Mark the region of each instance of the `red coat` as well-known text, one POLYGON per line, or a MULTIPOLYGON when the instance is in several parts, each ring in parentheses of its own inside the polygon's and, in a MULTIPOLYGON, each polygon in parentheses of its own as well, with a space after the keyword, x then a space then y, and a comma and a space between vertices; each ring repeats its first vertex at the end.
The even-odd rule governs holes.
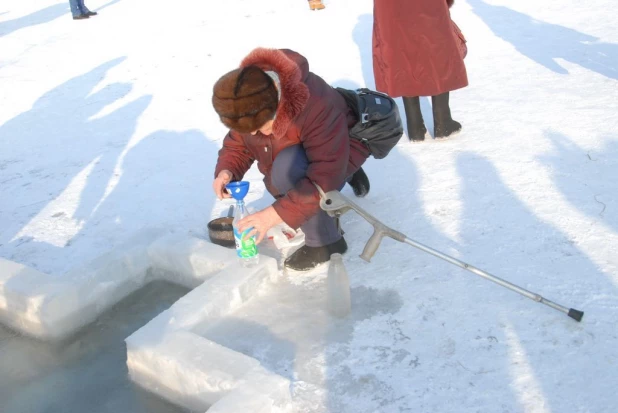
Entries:
POLYGON ((265 70, 273 70, 278 74, 281 85, 281 95, 273 128, 273 134, 269 136, 245 134, 230 131, 223 141, 215 171, 215 177, 222 170, 226 169, 232 172, 234 180, 241 180, 254 161, 258 161, 258 169, 265 175, 264 182, 270 193, 277 196, 277 191, 272 187, 270 176, 273 161, 281 150, 293 145, 303 144, 309 163, 307 177, 300 180, 293 189, 284 196, 276 200, 273 206, 284 222, 294 228, 298 228, 319 211, 319 194, 312 182, 316 182, 325 191, 337 189, 343 184, 346 178, 356 171, 369 156, 367 148, 359 142, 349 138, 349 128, 356 123, 356 118, 339 93, 318 76, 309 71, 308 60, 292 50, 281 50, 257 48, 242 61, 241 67, 256 65, 265 70))
POLYGON ((453 0, 374 0, 373 55, 374 75, 377 89, 394 97, 407 96, 433 96, 468 86, 467 74, 459 46, 463 39, 458 37, 453 28, 449 10, 453 0))

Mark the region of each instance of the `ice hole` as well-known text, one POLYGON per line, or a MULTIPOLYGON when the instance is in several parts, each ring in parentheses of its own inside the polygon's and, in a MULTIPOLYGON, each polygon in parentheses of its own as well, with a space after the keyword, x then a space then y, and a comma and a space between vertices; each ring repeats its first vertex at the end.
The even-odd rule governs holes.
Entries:
POLYGON ((153 281, 120 301, 94 321, 60 343, 45 342, 23 336, 0 324, 0 397, 3 413, 58 412, 116 413, 121 412, 142 413, 181 413, 187 410, 167 402, 141 388, 130 380, 127 371, 125 338, 165 310, 191 289, 164 281, 153 281))
POLYGON ((200 412, 233 413, 240 411, 269 412, 289 401, 289 381, 263 369, 258 361, 194 334, 192 329, 201 322, 212 321, 243 305, 263 284, 277 276, 276 260, 265 256, 255 268, 243 269, 237 261, 235 251, 180 234, 167 234, 155 238, 149 233, 138 237, 141 242, 111 251, 57 279, 15 262, 0 259, 0 306, 2 321, 25 334, 58 344, 46 344, 18 336, 5 328, 1 335, 3 359, 0 372, 5 378, 1 383, 2 411, 32 412, 75 411, 179 412, 184 411, 165 402, 149 406, 147 394, 132 387, 127 380, 177 405, 200 412), (153 300, 167 305, 147 311, 131 306, 118 314, 127 314, 108 323, 116 328, 104 329, 102 323, 108 313, 136 300, 133 296, 117 301, 129 294, 156 281, 169 285, 170 281, 185 287, 174 287, 177 293, 167 300, 153 300), (12 359, 43 359, 43 362, 23 363, 29 374, 16 373, 12 359), (123 365, 112 374, 107 368, 114 365, 114 359, 123 365), (96 409, 81 408, 91 400, 97 401, 96 409), (34 347, 31 354, 24 354, 22 348, 34 347), (94 339, 87 334, 94 327, 94 339), (85 370, 94 378, 87 381, 85 370), (110 340, 118 338, 118 347, 110 340))

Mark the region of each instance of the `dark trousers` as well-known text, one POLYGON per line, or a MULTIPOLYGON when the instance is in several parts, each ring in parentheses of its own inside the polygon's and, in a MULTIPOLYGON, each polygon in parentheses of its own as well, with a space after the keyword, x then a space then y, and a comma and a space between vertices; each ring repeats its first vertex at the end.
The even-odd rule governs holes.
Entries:
MULTIPOLYGON (((301 145, 295 145, 284 149, 278 153, 273 163, 271 173, 271 182, 274 187, 279 193, 278 195, 283 195, 293 188, 298 181, 305 177, 309 162, 304 150, 301 145)), ((305 245, 312 247, 318 247, 331 244, 339 240, 342 236, 337 227, 335 220, 323 211, 321 210, 300 227, 305 235, 305 245)), ((340 190, 344 187, 345 181, 341 185, 340 190)))

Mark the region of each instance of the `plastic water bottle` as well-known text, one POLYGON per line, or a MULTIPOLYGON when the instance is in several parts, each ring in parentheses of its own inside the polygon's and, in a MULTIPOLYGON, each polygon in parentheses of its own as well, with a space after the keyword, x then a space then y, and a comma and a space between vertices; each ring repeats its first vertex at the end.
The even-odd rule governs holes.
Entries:
POLYGON ((242 233, 238 230, 238 221, 249 215, 244 202, 245 197, 249 191, 250 183, 246 181, 235 181, 227 184, 226 187, 229 193, 236 201, 235 215, 232 223, 236 249, 241 264, 245 267, 250 267, 256 265, 259 261, 258 249, 255 240, 256 236, 247 237, 247 235, 253 228, 248 229, 242 233))
POLYGON ((333 316, 342 318, 348 315, 351 310, 351 305, 350 284, 348 275, 344 265, 342 255, 337 253, 331 255, 330 260, 327 279, 327 300, 328 312, 333 316))
POLYGON ((257 246, 255 240, 256 236, 247 237, 247 234, 254 228, 250 228, 241 233, 238 231, 238 221, 249 215, 247 209, 243 200, 237 200, 236 205, 234 218, 232 223, 236 247, 237 254, 243 267, 251 267, 257 265, 259 261, 259 255, 257 246))

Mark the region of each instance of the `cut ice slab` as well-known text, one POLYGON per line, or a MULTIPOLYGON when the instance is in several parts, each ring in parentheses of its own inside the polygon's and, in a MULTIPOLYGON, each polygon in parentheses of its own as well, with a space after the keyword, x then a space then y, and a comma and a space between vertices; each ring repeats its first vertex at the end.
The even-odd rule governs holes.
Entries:
POLYGON ((148 283, 157 279, 164 280, 192 288, 223 270, 234 257, 233 252, 206 242, 180 235, 156 231, 145 231, 133 237, 124 245, 58 277, 43 273, 19 263, 0 258, 0 321, 26 335, 46 340, 61 340, 90 322, 120 300, 148 283))
POLYGON ((195 326, 213 323, 240 307, 267 284, 275 280, 279 273, 275 259, 265 256, 261 257, 258 265, 249 269, 240 267, 234 251, 198 239, 176 234, 170 234, 107 254, 64 277, 52 277, 22 265, 5 260, 0 261, 0 315, 5 323, 26 334, 47 339, 61 339, 96 318, 107 308, 150 281, 160 279, 177 283, 193 289, 169 308, 127 338, 127 364, 131 378, 146 389, 179 405, 203 411, 211 407, 217 412, 233 413, 238 411, 237 406, 250 404, 253 411, 272 412, 276 407, 290 404, 289 380, 262 368, 258 360, 194 334, 195 326))
MULTIPOLYGON (((272 412, 275 407, 290 404, 289 380, 263 368, 258 360, 200 336, 194 332, 198 325, 211 325, 241 307, 263 288, 276 279, 279 273, 275 259, 262 255, 256 267, 244 268, 235 258, 234 251, 220 247, 216 251, 209 251, 210 254, 224 251, 232 257, 220 272, 197 287, 143 327, 127 338, 127 363, 131 378, 143 387, 173 402, 194 410, 213 409, 217 412, 233 413, 238 411, 240 401, 244 400, 242 405, 251 400, 252 411, 272 412), (257 395, 257 398, 247 399, 248 395, 257 395), (267 388, 261 383, 271 383, 267 388)), ((216 255, 210 259, 221 259, 220 255, 216 255)), ((207 260, 210 255, 206 254, 202 257, 207 260)))
POLYGON ((295 275, 281 278, 276 284, 265 285, 261 292, 233 311, 212 322, 202 323, 194 328, 193 332, 210 341, 217 343, 258 360, 263 368, 290 381, 293 393, 291 404, 298 411, 328 411, 323 395, 344 391, 344 386, 330 386, 327 372, 334 366, 340 346, 351 340, 355 325, 380 313, 387 314, 398 312, 403 303, 398 294, 392 290, 379 291, 362 287, 352 289, 352 310, 348 317, 342 319, 331 316, 327 310, 326 278, 327 266, 309 274, 295 275))

